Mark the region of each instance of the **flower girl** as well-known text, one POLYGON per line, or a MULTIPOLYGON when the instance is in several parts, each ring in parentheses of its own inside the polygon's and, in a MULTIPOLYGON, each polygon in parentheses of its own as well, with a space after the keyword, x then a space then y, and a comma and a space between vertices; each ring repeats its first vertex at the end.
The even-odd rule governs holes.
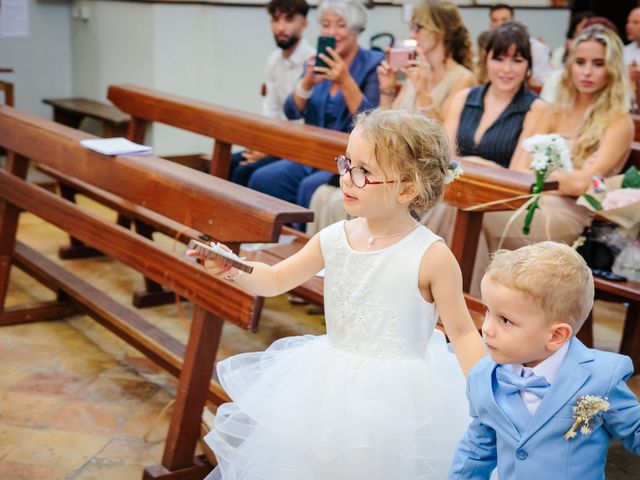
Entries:
POLYGON ((439 124, 421 115, 401 110, 378 110, 358 116, 345 155, 336 159, 346 210, 356 219, 332 224, 313 237, 298 253, 274 266, 253 262, 251 275, 209 260, 205 262, 207 270, 261 296, 273 296, 288 291, 325 269, 324 293, 327 335, 284 338, 275 342, 266 351, 236 355, 217 364, 218 378, 233 401, 218 408, 215 426, 205 439, 220 463, 209 478, 296 480, 311 479, 336 480, 445 479, 456 447, 469 422, 463 373, 484 355, 483 344, 473 324, 463 298, 459 266, 442 240, 415 220, 441 199, 451 160, 448 142, 439 124), (444 335, 434 329, 439 316, 453 345, 458 360, 446 347, 444 335))

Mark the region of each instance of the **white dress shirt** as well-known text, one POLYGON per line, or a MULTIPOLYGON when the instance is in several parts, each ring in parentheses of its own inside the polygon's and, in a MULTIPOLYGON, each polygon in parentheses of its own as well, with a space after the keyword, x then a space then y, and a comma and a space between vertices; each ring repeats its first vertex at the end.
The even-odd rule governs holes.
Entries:
POLYGON ((542 85, 546 79, 553 71, 550 65, 550 48, 545 44, 539 40, 533 37, 530 37, 532 60, 532 77, 535 83, 542 85))
MULTIPOLYGON (((533 375, 541 376, 545 377, 548 383, 552 386, 556 378, 558 371, 564 360, 568 351, 570 341, 567 341, 559 350, 539 364, 531 369, 520 364, 510 364, 512 372, 520 376, 524 368, 526 372, 532 371, 533 375)), ((537 411, 542 399, 533 393, 525 391, 520 391, 519 393, 527 408, 532 415, 537 411)), ((525 373, 524 377, 531 376, 525 373)))
POLYGON ((283 110, 283 106, 286 99, 289 94, 293 93, 296 84, 302 75, 307 59, 316 52, 303 37, 301 38, 292 54, 288 58, 284 58, 282 49, 277 49, 270 54, 267 60, 265 69, 266 87, 266 94, 263 101, 262 108, 262 114, 269 117, 274 118, 286 119, 283 110))
POLYGON ((635 60, 636 64, 640 65, 640 48, 636 42, 632 40, 632 42, 624 47, 624 61, 625 65, 629 65, 635 60))

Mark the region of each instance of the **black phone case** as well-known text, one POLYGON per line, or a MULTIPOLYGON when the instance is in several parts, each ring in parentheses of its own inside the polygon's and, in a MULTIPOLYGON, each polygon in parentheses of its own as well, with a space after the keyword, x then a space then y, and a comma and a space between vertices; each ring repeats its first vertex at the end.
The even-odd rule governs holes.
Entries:
POLYGON ((317 54, 315 64, 315 66, 320 67, 328 67, 329 65, 320 58, 319 54, 321 53, 325 55, 330 56, 327 51, 327 46, 335 49, 336 43, 335 37, 329 36, 319 36, 317 44, 317 54))

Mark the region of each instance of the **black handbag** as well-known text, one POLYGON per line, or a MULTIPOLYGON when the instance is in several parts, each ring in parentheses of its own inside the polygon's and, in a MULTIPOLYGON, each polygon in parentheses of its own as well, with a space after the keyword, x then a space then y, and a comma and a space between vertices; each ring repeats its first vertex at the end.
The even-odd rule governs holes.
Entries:
POLYGON ((576 250, 585 260, 588 266, 592 269, 611 271, 612 266, 616 255, 613 249, 606 244, 594 238, 594 232, 592 227, 586 227, 582 234, 585 238, 585 243, 576 250))

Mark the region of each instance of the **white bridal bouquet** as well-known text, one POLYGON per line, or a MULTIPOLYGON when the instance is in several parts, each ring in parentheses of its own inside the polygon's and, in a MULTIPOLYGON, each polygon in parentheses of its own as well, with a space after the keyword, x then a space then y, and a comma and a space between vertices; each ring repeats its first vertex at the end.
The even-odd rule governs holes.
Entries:
POLYGON ((523 229, 523 234, 528 235, 530 230, 530 226, 535 210, 539 208, 539 196, 542 191, 544 183, 549 174, 554 171, 560 169, 571 171, 572 167, 570 151, 564 139, 559 134, 540 134, 527 138, 523 143, 523 148, 531 154, 531 161, 530 165, 536 175, 536 183, 533 187, 532 192, 534 196, 527 209, 527 214, 525 218, 523 229))

